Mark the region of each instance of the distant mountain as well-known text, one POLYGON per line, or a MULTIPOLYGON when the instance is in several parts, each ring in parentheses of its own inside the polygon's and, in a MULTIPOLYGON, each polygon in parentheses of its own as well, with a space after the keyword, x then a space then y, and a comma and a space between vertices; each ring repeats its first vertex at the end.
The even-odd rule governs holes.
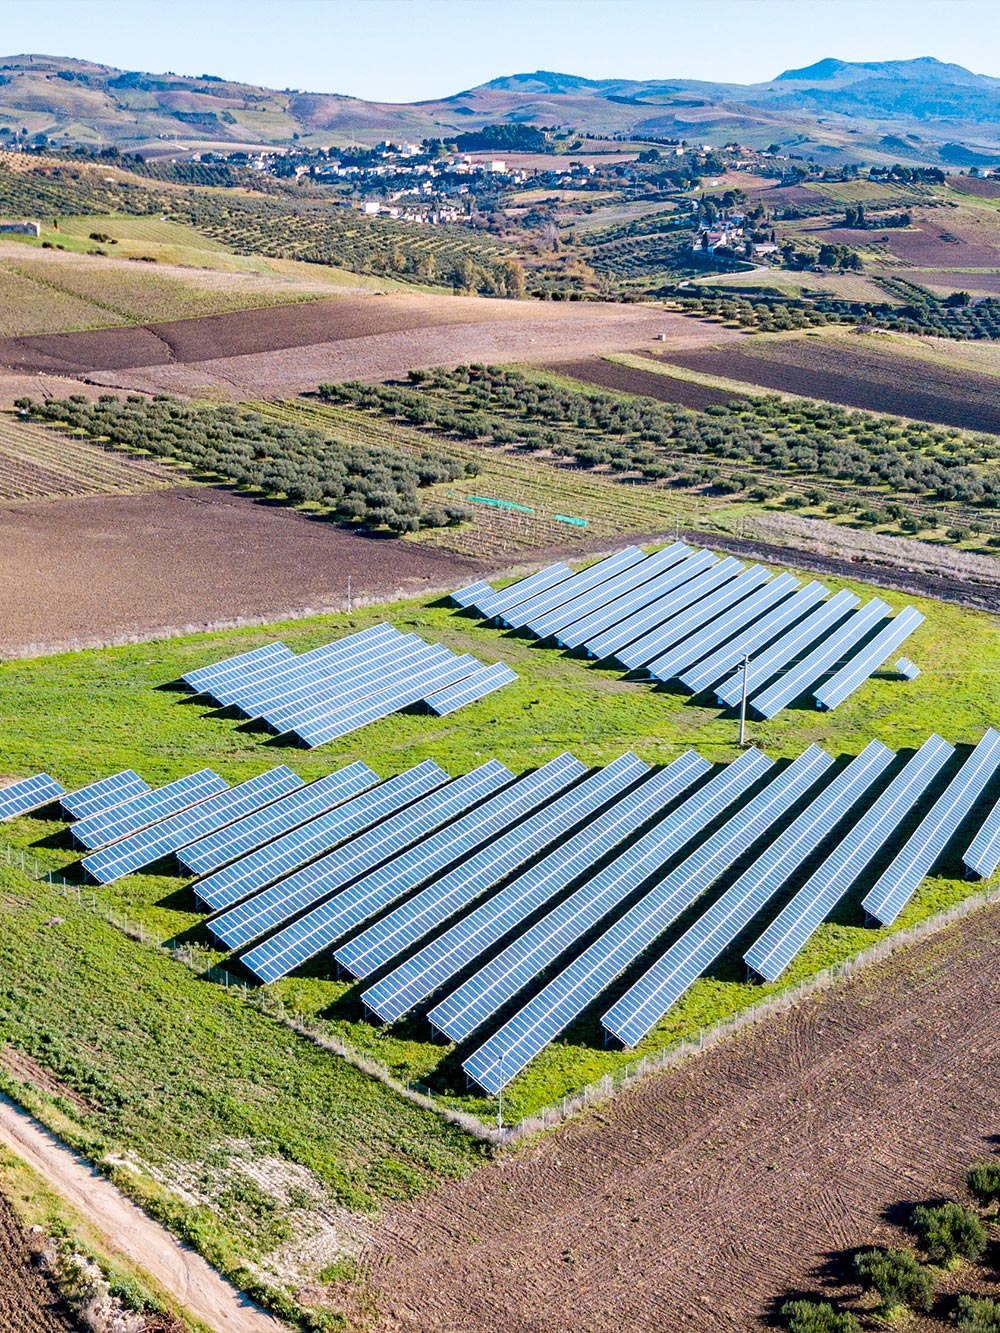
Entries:
POLYGON ((852 63, 829 57, 755 85, 725 84, 679 78, 658 80, 592 79, 555 71, 512 74, 442 98, 409 104, 374 103, 336 93, 270 89, 205 75, 194 77, 138 72, 62 57, 19 55, 0 59, 0 131, 98 145, 113 143, 126 150, 158 153, 298 143, 332 145, 447 136, 493 123, 536 124, 611 137, 648 136, 712 143, 736 140, 761 148, 774 141, 820 161, 892 161, 894 154, 912 162, 957 162, 966 151, 975 162, 1000 158, 1000 80, 932 59, 852 63))

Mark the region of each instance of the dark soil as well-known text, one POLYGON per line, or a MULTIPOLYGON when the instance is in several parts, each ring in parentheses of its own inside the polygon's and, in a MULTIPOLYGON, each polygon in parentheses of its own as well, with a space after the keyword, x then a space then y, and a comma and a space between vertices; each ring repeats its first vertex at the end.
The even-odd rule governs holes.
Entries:
POLYGON ((676 403, 695 410, 702 410, 710 406, 726 404, 734 399, 736 395, 678 377, 643 371, 599 358, 549 364, 546 368, 556 373, 574 378, 596 386, 654 398, 664 402, 676 403))
POLYGON ((79 1327, 67 1312, 61 1299, 37 1265, 26 1242, 18 1220, 6 1199, 0 1196, 0 1328, 5 1333, 74 1333, 79 1327))

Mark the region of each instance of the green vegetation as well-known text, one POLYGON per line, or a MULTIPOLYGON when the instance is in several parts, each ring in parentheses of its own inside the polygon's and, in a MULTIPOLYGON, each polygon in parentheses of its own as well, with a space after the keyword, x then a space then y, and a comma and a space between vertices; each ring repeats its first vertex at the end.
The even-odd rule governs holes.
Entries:
POLYGON ((983 1203, 988 1203, 1000 1198, 1000 1163, 996 1162, 978 1163, 970 1168, 967 1177, 967 1183, 972 1194, 983 1203))
POLYGON ((913 1212, 912 1227, 918 1242, 930 1263, 941 1266, 950 1266, 958 1257, 969 1260, 978 1259, 986 1247, 986 1231, 977 1213, 953 1201, 948 1201, 938 1206, 920 1205, 913 1212))
POLYGON ((955 1326, 959 1333, 1000 1333, 1000 1301, 988 1297, 976 1298, 963 1294, 958 1297, 955 1320, 955 1326))
POLYGON ((881 1299, 884 1312, 890 1314, 901 1307, 924 1313, 931 1308, 933 1297, 933 1284, 931 1276, 910 1252, 904 1250, 878 1249, 861 1252, 855 1257, 855 1269, 864 1287, 877 1292, 881 1299))
POLYGON ((837 1311, 829 1302, 799 1299, 783 1303, 780 1316, 789 1333, 861 1333, 861 1326, 856 1316, 846 1311, 837 1311))

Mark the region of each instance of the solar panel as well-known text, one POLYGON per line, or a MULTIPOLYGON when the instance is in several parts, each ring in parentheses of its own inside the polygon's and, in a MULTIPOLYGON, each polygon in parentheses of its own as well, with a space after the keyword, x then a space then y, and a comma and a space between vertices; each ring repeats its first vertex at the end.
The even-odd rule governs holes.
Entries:
POLYGON ((495 593, 490 597, 481 598, 476 603, 476 608, 485 619, 495 619, 505 610, 531 598, 540 592, 553 587, 558 583, 571 577, 573 572, 567 565, 560 563, 550 566, 495 593))
POLYGON ((577 778, 584 769, 572 756, 565 754, 523 777, 490 800, 361 879, 245 955, 241 961, 264 983, 277 980, 419 885, 487 843, 577 778))
POLYGON ((45 772, 0 788, 0 821, 40 808, 65 795, 65 789, 45 772))
POLYGON ((219 702, 228 701, 232 690, 248 690, 270 677, 278 675, 286 668, 301 663, 303 659, 312 660, 325 657, 335 659, 338 653, 355 651, 358 642, 376 642, 390 639, 398 633, 392 626, 383 623, 336 641, 339 645, 348 644, 348 649, 331 644, 322 645, 309 653, 297 655, 283 645, 285 652, 268 660, 250 661, 244 664, 229 668, 226 663, 220 664, 225 670, 219 671, 203 685, 202 691, 219 702))
POLYGON ((649 605, 719 562, 719 557, 711 552, 702 550, 691 554, 670 569, 661 572, 629 593, 619 597, 558 631, 554 637, 562 647, 577 648, 589 643, 649 605))
POLYGON ((467 608, 476 606, 478 599, 493 595, 495 591, 491 585, 482 579, 451 594, 451 600, 460 607, 467 608))
POLYGON ((718 616, 771 579, 770 573, 761 566, 751 566, 744 573, 676 616, 618 652, 615 659, 631 669, 636 669, 660 657, 670 648, 718 616))
POLYGON ((740 573, 744 567, 734 556, 706 568, 692 579, 683 581, 665 596, 654 601, 595 637, 586 641, 584 645, 588 654, 598 660, 617 656, 621 649, 681 611, 740 573))
POLYGON ((826 670, 840 659, 872 629, 890 610, 889 605, 875 597, 860 610, 851 614, 842 626, 803 659, 786 670, 769 686, 751 700, 751 707, 764 718, 772 718, 818 680, 826 670))
POLYGON ((456 684, 427 697, 425 701, 429 709, 440 717, 470 703, 478 700, 518 679, 517 674, 502 661, 483 668, 456 684))
POLYGON ((652 579, 675 566, 692 552, 684 543, 676 542, 671 546, 630 566, 614 575, 609 579, 529 621, 527 628, 538 637, 543 639, 551 636, 585 616, 603 608, 635 588, 645 585, 652 579))
POLYGON ((983 879, 991 878, 1000 864, 1000 800, 995 804, 964 855, 963 861, 967 874, 983 879))
POLYGON ((622 799, 620 794, 649 774, 649 767, 628 752, 603 770, 602 800, 614 799, 614 804, 600 816, 578 828, 570 838, 433 941, 362 994, 363 1005, 386 1023, 394 1022, 478 957, 483 951, 510 932, 630 834, 644 821, 635 811, 646 807, 641 803, 642 784, 622 799))
POLYGON ((216 663, 190 671, 180 678, 199 693, 216 679, 238 673, 240 669, 295 656, 283 642, 276 641, 228 658, 216 663))
POLYGON ((204 769, 154 790, 142 793, 119 803, 110 809, 97 812, 73 825, 70 831, 75 841, 90 850, 121 839, 147 826, 228 789, 228 784, 210 769, 204 769))
POLYGON ((336 960, 355 976, 365 978, 478 897, 579 822, 592 815, 605 800, 610 781, 599 771, 584 778, 581 782, 414 896, 348 943, 335 950, 336 960))
POLYGON ((514 776, 504 766, 493 760, 421 797, 417 801, 282 880, 232 908, 208 924, 209 931, 231 949, 237 949, 325 899, 347 883, 370 870, 494 792, 514 776))
POLYGON ((934 804, 888 868, 862 902, 865 911, 884 926, 892 925, 923 879, 928 874, 1000 765, 1000 733, 990 728, 944 792, 934 804))
POLYGON ((552 589, 539 592, 526 602, 521 603, 502 612, 499 617, 504 624, 513 628, 525 627, 529 621, 575 598, 580 594, 609 581, 615 575, 646 559, 645 554, 637 547, 631 546, 594 564, 555 585, 552 589))
POLYGON ((182 866, 194 874, 205 875, 315 818, 379 782, 379 776, 364 763, 357 761, 338 771, 303 787, 267 807, 197 841, 178 852, 177 857, 182 866))
POLYGON ((363 792, 283 836, 250 853, 202 880, 195 889, 198 898, 215 911, 227 907, 334 847, 340 842, 397 810, 410 801, 449 780, 449 775, 430 760, 394 777, 374 789, 363 792))
POLYGON ((415 635, 403 636, 395 632, 390 638, 363 642, 350 652, 336 652, 337 644, 328 645, 316 658, 305 654, 280 672, 245 686, 237 693, 233 688, 231 702, 249 717, 259 716, 272 706, 288 699, 306 696, 326 683, 331 689, 339 682, 350 678, 352 671, 390 661, 397 655, 424 642, 415 635))
POLYGON ((925 619, 924 615, 908 605, 842 668, 814 691, 818 707, 829 709, 837 707, 881 666, 887 658, 925 619))
POLYGON ((284 765, 265 773, 176 813, 86 857, 82 862, 84 870, 101 884, 108 884, 132 872, 154 864, 192 841, 268 804, 302 785, 302 780, 284 765))
MULTIPOLYGON (((893 761, 893 752, 875 740, 840 773, 718 899, 604 1015, 602 1025, 625 1045, 634 1046, 648 1034, 698 977, 716 960, 833 829, 893 761)), ((819 773, 825 772, 834 761, 825 755, 826 762, 819 765, 819 773)))
POLYGON ((857 823, 840 840, 837 846, 744 955, 747 966, 768 981, 775 981, 889 839, 953 753, 953 748, 937 736, 932 736, 907 763, 857 823))
MULTIPOLYGON (((818 606, 771 645, 751 659, 748 690, 753 692, 778 673, 812 643, 829 630, 860 602, 860 597, 843 589, 828 602, 818 606)), ((743 684, 743 666, 717 690, 718 703, 732 707, 740 703, 743 684)))
MULTIPOLYGON (((455 1041, 462 1041, 588 931, 674 854, 691 835, 691 823, 704 827, 708 797, 697 796, 663 820, 596 875, 591 877, 534 925, 513 939, 506 948, 431 1010, 427 1018, 433 1027, 455 1041)), ((643 782, 636 794, 636 817, 650 819, 661 813, 668 804, 711 771, 711 764, 690 750, 665 769, 643 782)))
POLYGON ((148 784, 132 770, 128 769, 90 784, 61 798, 60 804, 66 816, 73 819, 80 819, 108 808, 135 795, 152 790, 148 784))
POLYGON ((895 664, 894 669, 907 680, 915 680, 920 674, 920 669, 908 658, 902 656, 895 664))
MULTIPOLYGON (((689 857, 545 986, 462 1064, 468 1075, 487 1092, 496 1093, 538 1053, 588 1007, 613 979, 643 952, 661 930, 669 926, 679 885, 689 882, 689 857)), ((712 798, 724 808, 772 768, 772 761, 756 749, 749 749, 694 797, 695 803, 706 803, 712 798)), ((707 821, 694 814, 700 830, 707 821)))
POLYGON ((701 660, 714 648, 730 639, 740 630, 755 620, 799 587, 799 580, 789 573, 783 573, 737 603, 733 609, 727 611, 677 644, 665 654, 649 662, 646 668, 654 679, 665 682, 675 679, 688 667, 701 660))
POLYGON ((735 665, 742 665, 744 658, 769 642, 819 604, 828 595, 829 589, 817 581, 812 581, 748 629, 738 634, 731 642, 724 644, 708 657, 682 674, 679 679, 694 695, 723 680, 735 665))

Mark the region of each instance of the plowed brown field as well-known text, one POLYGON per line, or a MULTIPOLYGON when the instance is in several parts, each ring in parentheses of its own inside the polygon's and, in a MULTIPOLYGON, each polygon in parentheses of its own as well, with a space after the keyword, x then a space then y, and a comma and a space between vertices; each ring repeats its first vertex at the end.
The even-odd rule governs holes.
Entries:
POLYGON ((852 1247, 900 1240, 885 1211, 961 1190, 965 1165, 988 1154, 1000 1121, 1000 1091, 995 1074, 1000 1045, 1000 908, 995 905, 664 1076, 650 1079, 558 1132, 413 1205, 401 1206, 382 1223, 367 1253, 382 1309, 381 1330, 394 1333, 648 1333, 748 1333, 765 1327, 772 1303, 789 1291, 825 1289, 836 1295, 852 1247))
POLYGON ((559 374, 568 376, 599 387, 652 397, 664 402, 675 403, 697 410, 730 402, 737 395, 686 379, 637 369, 600 358, 594 357, 570 362, 552 362, 548 368, 559 374))
POLYGON ((6 1200, 0 1195, 0 1328, 5 1333, 73 1333, 78 1327, 65 1312, 57 1294, 34 1263, 23 1236, 19 1222, 6 1200))

